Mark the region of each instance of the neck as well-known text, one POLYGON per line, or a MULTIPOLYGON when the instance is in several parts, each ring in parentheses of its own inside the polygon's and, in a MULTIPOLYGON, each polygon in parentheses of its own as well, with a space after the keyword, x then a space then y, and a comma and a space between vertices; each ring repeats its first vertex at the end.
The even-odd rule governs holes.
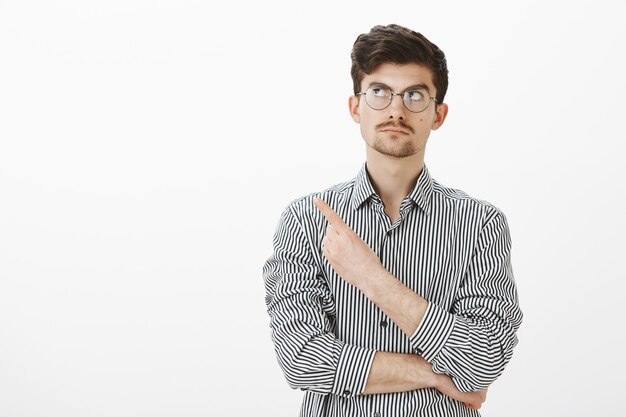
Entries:
POLYGON ((415 186, 417 179, 423 168, 424 164, 424 154, 423 152, 407 157, 402 158, 387 156, 367 147, 366 160, 367 169, 370 179, 375 190, 382 200, 385 207, 385 211, 394 222, 399 216, 399 212, 400 204, 415 186))

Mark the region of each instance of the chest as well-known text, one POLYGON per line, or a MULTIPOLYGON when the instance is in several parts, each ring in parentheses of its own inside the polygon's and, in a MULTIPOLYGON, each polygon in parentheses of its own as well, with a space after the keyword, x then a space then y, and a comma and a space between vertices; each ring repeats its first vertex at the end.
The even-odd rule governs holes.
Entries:
MULTIPOLYGON (((449 310, 461 285, 478 237, 478 229, 467 219, 453 213, 443 213, 434 212, 427 215, 416 208, 393 223, 388 218, 373 212, 367 212, 359 216, 347 217, 346 222, 368 245, 377 255, 384 267, 409 288, 426 299, 449 310)), ((338 307, 346 303, 353 304, 362 295, 339 277, 324 258, 324 267, 329 286, 335 296, 335 301, 338 307)))

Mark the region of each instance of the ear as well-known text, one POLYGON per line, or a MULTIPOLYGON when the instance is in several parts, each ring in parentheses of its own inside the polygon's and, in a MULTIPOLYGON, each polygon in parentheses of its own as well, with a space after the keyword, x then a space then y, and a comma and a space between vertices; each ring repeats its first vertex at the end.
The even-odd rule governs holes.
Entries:
POLYGON ((349 98, 349 108, 350 114, 353 119, 356 123, 360 123, 360 115, 359 100, 360 96, 351 95, 349 98))
POLYGON ((436 109, 435 118, 431 127, 432 130, 437 130, 444 122, 447 116, 448 112, 448 108, 447 104, 443 103, 439 104, 437 104, 436 109))

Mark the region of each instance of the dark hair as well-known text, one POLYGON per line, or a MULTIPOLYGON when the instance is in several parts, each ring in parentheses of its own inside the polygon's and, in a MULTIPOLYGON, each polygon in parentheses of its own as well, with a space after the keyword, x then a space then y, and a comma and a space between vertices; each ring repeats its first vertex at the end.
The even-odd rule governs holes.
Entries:
POLYGON ((374 72, 381 64, 388 63, 401 64, 414 63, 426 66, 431 70, 434 85, 436 89, 436 99, 438 103, 443 103, 448 85, 448 72, 446 60, 443 51, 421 34, 396 24, 391 24, 387 26, 376 25, 367 33, 359 35, 354 43, 351 55, 352 61, 351 73, 353 81, 354 94, 360 93, 361 83, 365 75, 374 72))

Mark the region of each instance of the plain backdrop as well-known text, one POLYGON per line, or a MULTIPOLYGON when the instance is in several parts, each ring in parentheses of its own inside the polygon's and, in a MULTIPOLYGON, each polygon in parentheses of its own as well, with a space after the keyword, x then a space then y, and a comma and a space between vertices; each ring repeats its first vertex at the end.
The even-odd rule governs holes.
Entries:
POLYGON ((491 386, 483 416, 623 416, 624 332, 625 141, 626 33, 619 1, 388 1, 228 1, 155 0, 61 1, 0 0, 0 417, 171 416, 296 416, 303 393, 289 389, 277 363, 270 337, 261 272, 280 213, 290 200, 354 177, 364 160, 364 144, 348 112, 350 51, 356 36, 377 24, 399 23, 423 33, 446 52, 450 71, 449 116, 443 127, 431 135, 425 159, 436 180, 493 203, 506 213, 512 231, 514 271, 525 316, 514 357, 500 379, 491 386))

